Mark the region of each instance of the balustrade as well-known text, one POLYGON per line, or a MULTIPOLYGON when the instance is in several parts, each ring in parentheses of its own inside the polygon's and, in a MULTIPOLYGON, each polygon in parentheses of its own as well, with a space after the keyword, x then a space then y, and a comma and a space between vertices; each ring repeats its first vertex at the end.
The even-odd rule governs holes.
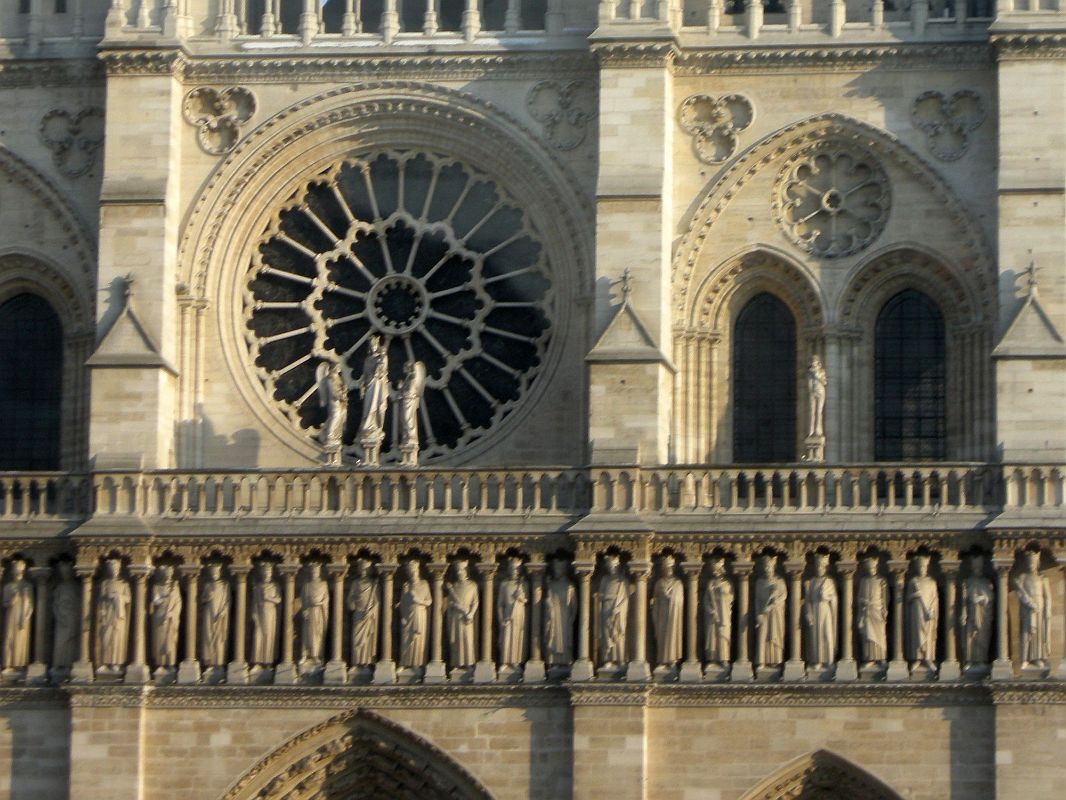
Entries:
POLYGON ((731 551, 727 541, 707 540, 646 558, 611 547, 573 560, 561 551, 481 550, 475 544, 431 557, 410 550, 396 561, 365 546, 306 550, 285 557, 218 550, 205 558, 178 545, 146 562, 114 550, 96 561, 31 568, 16 556, 3 577, 3 594, 30 605, 30 614, 8 615, 3 631, 3 682, 33 685, 50 681, 204 684, 248 684, 245 643, 254 634, 257 643, 252 683, 354 684, 581 681, 713 683, 727 681, 815 682, 1054 679, 1066 678, 1066 657, 1057 598, 1063 596, 1066 553, 1038 549, 1000 550, 991 561, 980 551, 937 551, 937 542, 904 551, 902 544, 841 552, 830 542, 797 548, 731 551), (80 630, 78 660, 72 671, 49 662, 52 630, 80 630), (280 631, 280 647, 261 648, 263 619, 280 631), (184 602, 167 603, 178 561, 184 602), (281 578, 280 619, 270 603, 276 574, 281 578), (1007 608, 1018 604, 1018 626, 1008 627, 1007 608), (80 593, 81 607, 50 599, 80 593), (344 602, 356 580, 360 602, 344 602), (748 658, 754 638, 756 673, 748 658), (392 658, 399 644, 399 670, 392 658))

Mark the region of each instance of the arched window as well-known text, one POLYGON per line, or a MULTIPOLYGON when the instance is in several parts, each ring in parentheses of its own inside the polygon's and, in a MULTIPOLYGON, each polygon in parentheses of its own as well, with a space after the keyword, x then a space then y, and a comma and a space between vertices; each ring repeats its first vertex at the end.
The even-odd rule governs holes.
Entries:
POLYGON ((875 345, 875 459, 881 461, 935 459, 944 458, 946 447, 945 331, 942 314, 934 302, 920 291, 906 290, 891 298, 882 309, 876 322, 875 345))
POLYGON ((63 335, 59 319, 48 303, 37 295, 19 294, 0 305, 0 470, 57 470, 60 466, 60 448, 63 335))
POLYGON ((784 303, 769 293, 762 293, 753 298, 742 310, 736 321, 733 340, 734 459, 738 463, 790 462, 796 459, 796 337, 794 316, 784 303))

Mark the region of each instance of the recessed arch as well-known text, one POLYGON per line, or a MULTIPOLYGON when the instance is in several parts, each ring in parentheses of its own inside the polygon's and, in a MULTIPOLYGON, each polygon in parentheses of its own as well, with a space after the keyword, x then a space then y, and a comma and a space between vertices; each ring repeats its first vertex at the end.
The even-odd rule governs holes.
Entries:
POLYGON ((844 758, 827 750, 818 750, 793 760, 759 783, 742 796, 741 800, 858 800, 902 800, 902 796, 872 774, 844 758))
POLYGON ((408 729, 365 708, 338 715, 295 736, 258 762, 231 786, 220 800, 376 800, 387 797, 396 800, 491 800, 491 794, 476 778, 441 750, 408 729))

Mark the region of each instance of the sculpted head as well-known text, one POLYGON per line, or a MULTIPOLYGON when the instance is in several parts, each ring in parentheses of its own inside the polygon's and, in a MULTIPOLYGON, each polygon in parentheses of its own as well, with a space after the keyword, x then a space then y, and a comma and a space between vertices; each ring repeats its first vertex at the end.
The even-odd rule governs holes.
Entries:
POLYGON ((260 577, 263 582, 268 582, 272 580, 274 571, 274 564, 270 561, 263 561, 259 563, 259 573, 260 577))
POLYGON ((1026 570, 1028 573, 1037 573, 1040 569, 1041 553, 1038 551, 1025 551, 1023 558, 1026 570))
POLYGON ((370 573, 371 562, 365 558, 357 558, 355 562, 355 572, 357 577, 362 578, 368 577, 370 573))
POLYGON ((928 574, 928 570, 930 562, 930 556, 925 554, 919 554, 914 559, 915 570, 918 577, 926 577, 928 574))
POLYGON ((420 576, 420 565, 417 559, 413 557, 404 562, 404 570, 407 577, 411 580, 417 580, 420 576))
POLYGON ((323 566, 322 562, 316 561, 309 561, 306 566, 309 580, 321 580, 323 572, 323 566))
POLYGON ((207 577, 211 581, 220 581, 222 568, 221 564, 217 562, 209 562, 206 566, 207 577))
POLYGON ((119 577, 121 570, 121 560, 112 557, 105 562, 105 577, 111 579, 115 579, 119 577))
POLYGON ((762 568, 763 574, 769 577, 775 575, 778 560, 778 556, 776 554, 768 553, 761 556, 760 561, 762 568))
POLYGON ((660 565, 661 574, 664 576, 669 577, 674 575, 676 564, 676 559, 674 555, 666 552, 661 558, 660 565))
POLYGON ((71 562, 63 560, 58 562, 56 566, 60 579, 65 581, 71 579, 73 575, 73 565, 71 562))
POLYGON ((551 565, 551 571, 553 578, 559 580, 567 578, 568 563, 562 558, 557 558, 552 560, 551 565))
POLYGON ((830 560, 829 554, 823 553, 816 553, 814 557, 814 562, 815 572, 818 577, 823 577, 827 574, 830 560))
POLYGON ((174 569, 172 565, 167 563, 163 563, 158 565, 156 569, 157 580, 161 583, 170 583, 173 579, 174 569))
POLYGON ((521 559, 516 556, 511 556, 506 561, 506 569, 508 578, 513 579, 517 579, 519 576, 522 563, 521 559))
POLYGON ((716 578, 723 577, 725 573, 725 561, 724 557, 716 556, 710 561, 711 575, 716 578))
POLYGON ((604 557, 604 564, 607 574, 614 575, 618 574, 620 567, 620 559, 618 555, 614 554, 609 554, 604 557))
POLYGON ((873 555, 867 555, 862 560, 862 564, 863 574, 871 577, 877 575, 878 567, 878 558, 873 555))
POLYGON ((969 557, 971 576, 983 576, 985 567, 985 562, 984 555, 980 553, 974 553, 969 557))
POLYGON ((26 562, 21 559, 16 559, 11 562, 11 572, 13 580, 20 580, 24 577, 26 569, 26 562))
POLYGON ((464 581, 468 579, 469 569, 469 562, 464 559, 459 559, 454 562, 454 567, 456 579, 459 581, 464 581))

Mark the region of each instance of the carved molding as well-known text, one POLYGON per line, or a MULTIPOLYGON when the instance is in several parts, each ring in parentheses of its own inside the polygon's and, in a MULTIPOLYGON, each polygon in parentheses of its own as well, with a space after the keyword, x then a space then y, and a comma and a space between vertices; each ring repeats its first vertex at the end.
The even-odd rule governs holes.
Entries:
POLYGON ((75 178, 88 174, 95 166, 97 154, 104 142, 104 110, 97 107, 88 107, 74 113, 61 109, 52 109, 43 116, 39 130, 41 140, 52 153, 53 162, 58 170, 68 177, 75 178))
POLYGON ((1039 32, 1009 33, 1001 34, 993 33, 990 37, 990 42, 998 60, 1053 59, 1066 59, 1066 33, 1039 32))
POLYGON ((532 118, 542 125, 545 140, 555 149, 565 151, 576 149, 585 141, 590 122, 595 118, 595 93, 589 83, 582 79, 568 81, 546 80, 534 84, 527 95, 526 106, 532 118))
POLYGON ((171 75, 181 81, 188 62, 188 56, 178 49, 153 49, 139 50, 131 49, 129 50, 105 50, 100 53, 100 58, 109 77, 117 77, 133 75, 171 75))
POLYGON ((786 765, 743 795, 742 800, 803 800, 809 798, 832 800, 836 798, 862 798, 866 800, 902 800, 901 796, 873 775, 839 756, 826 750, 819 750, 795 760, 786 765))
POLYGON ((755 116, 753 104, 745 96, 737 94, 725 95, 719 98, 704 94, 696 94, 688 97, 680 106, 679 117, 681 126, 693 139, 693 146, 698 159, 709 164, 720 164, 732 157, 738 146, 738 135, 753 123, 755 116))
POLYGON ((7 60, 0 62, 0 88, 57 87, 96 85, 103 86, 104 71, 103 66, 98 60, 57 59, 51 60, 29 59, 25 60, 7 60))
POLYGON ((219 155, 233 151, 240 138, 241 130, 255 115, 257 108, 256 96, 248 89, 239 86, 220 89, 208 87, 199 87, 188 92, 184 99, 182 109, 185 120, 197 129, 197 141, 202 150, 213 155, 219 155))
POLYGON ((986 43, 907 44, 875 45, 867 47, 797 47, 781 46, 753 48, 690 50, 682 51, 673 62, 674 75, 689 77, 735 71, 811 70, 823 73, 827 70, 857 68, 875 66, 880 69, 930 67, 983 68, 992 64, 992 50, 986 43))
POLYGON ((917 97, 912 105, 911 117, 913 125, 925 134, 930 152, 938 159, 949 162, 957 160, 965 154, 970 144, 970 134, 982 125, 986 116, 982 100, 976 92, 969 90, 960 90, 948 97, 937 91, 927 91, 917 97))
POLYGON ((646 41, 615 41, 593 42, 591 49, 603 69, 623 68, 666 68, 671 69, 680 51, 672 41, 646 41))

